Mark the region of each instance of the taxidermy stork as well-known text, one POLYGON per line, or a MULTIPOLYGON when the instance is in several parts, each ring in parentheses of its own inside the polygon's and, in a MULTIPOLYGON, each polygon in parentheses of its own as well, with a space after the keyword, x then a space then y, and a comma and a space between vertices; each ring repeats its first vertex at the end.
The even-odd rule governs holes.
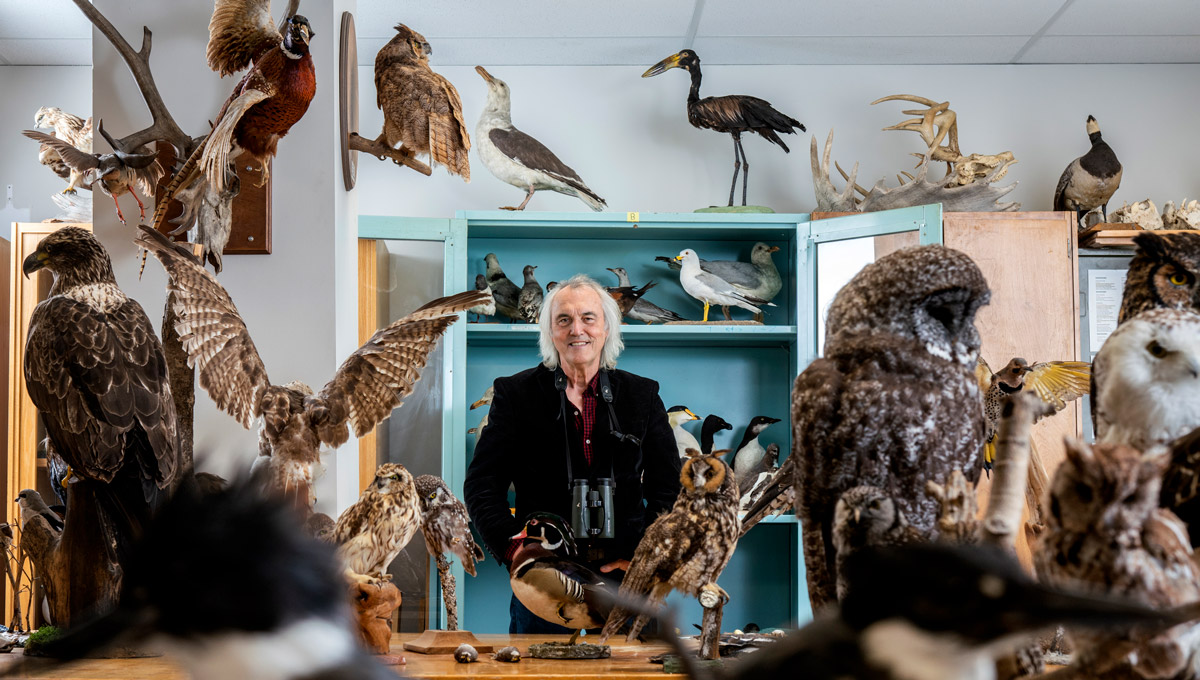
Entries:
POLYGON ((695 128, 706 128, 732 135, 735 148, 735 170, 732 181, 728 205, 733 206, 734 196, 739 170, 743 172, 742 206, 746 205, 748 171, 749 167, 741 141, 741 132, 754 132, 780 147, 787 153, 789 149, 776 133, 794 134, 794 128, 807 131, 802 123, 776 110, 766 100, 746 95, 734 95, 700 98, 699 91, 702 77, 699 56, 691 49, 686 49, 662 60, 643 73, 642 78, 656 76, 672 68, 683 68, 691 74, 691 86, 687 101, 688 120, 695 128))

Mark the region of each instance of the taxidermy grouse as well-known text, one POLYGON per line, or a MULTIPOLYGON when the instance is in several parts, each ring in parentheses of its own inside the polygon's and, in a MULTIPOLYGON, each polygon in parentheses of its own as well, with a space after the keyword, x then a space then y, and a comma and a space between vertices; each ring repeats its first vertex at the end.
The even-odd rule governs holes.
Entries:
POLYGON ((261 417, 259 464, 270 468, 269 479, 275 487, 293 495, 298 506, 306 515, 312 504, 312 482, 321 444, 335 448, 348 441, 348 425, 359 438, 387 418, 412 390, 432 350, 460 312, 483 302, 487 296, 476 290, 433 301, 381 329, 344 361, 330 381, 317 393, 300 381, 281 385, 270 382, 264 364, 232 299, 218 281, 186 250, 151 228, 144 227, 136 243, 153 253, 167 270, 180 340, 197 372, 197 382, 219 406, 247 429, 261 417))
MULTIPOLYGON (((261 166, 261 185, 266 184, 279 141, 304 115, 316 91, 315 69, 308 45, 314 34, 306 17, 296 14, 289 15, 281 28, 273 26, 269 0, 217 0, 209 27, 210 36, 206 52, 209 67, 225 76, 250 66, 217 115, 213 130, 188 158, 167 187, 166 197, 157 203, 153 222, 155 229, 161 229, 170 200, 186 188, 188 201, 229 202, 237 192, 237 176, 230 163, 245 153, 261 166)), ((220 271, 221 254, 229 236, 231 212, 224 209, 220 226, 197 220, 206 258, 220 271)), ((181 233, 190 227, 188 218, 173 233, 181 233)), ((197 211, 193 205, 184 211, 187 217, 194 218, 197 211)))
POLYGON ((258 483, 243 479, 228 489, 207 495, 186 482, 160 513, 128 563, 118 609, 70 630, 47 644, 47 653, 57 660, 28 660, 28 668, 33 671, 80 657, 113 644, 132 645, 151 637, 164 641, 167 652, 198 680, 226 680, 235 678, 388 680, 397 676, 364 651, 355 636, 344 585, 332 546, 307 535, 295 513, 277 499, 261 495, 258 483))
MULTIPOLYGON (((41 416, 50 442, 78 480, 71 485, 71 505, 66 519, 69 526, 77 512, 102 512, 118 528, 115 534, 123 540, 140 534, 181 470, 175 406, 171 393, 163 351, 156 332, 141 306, 118 288, 108 253, 88 230, 66 226, 46 236, 23 262, 22 270, 26 278, 45 267, 55 275, 48 297, 37 305, 30 318, 24 363, 24 376, 31 400, 41 416)), ((110 559, 120 564, 130 545, 103 546, 110 559)))
POLYGON ((487 101, 476 128, 476 140, 479 156, 486 168, 498 179, 528 192, 524 200, 518 207, 501 207, 505 210, 524 210, 536 191, 547 190, 577 197, 595 211, 602 211, 607 203, 588 187, 574 170, 567 166, 552 152, 536 139, 514 127, 511 121, 511 91, 505 82, 493 77, 480 65, 476 70, 485 81, 488 89, 487 101))
POLYGON ((819 616, 805 627, 784 636, 781 640, 715 672, 699 666, 694 655, 683 651, 678 638, 671 637, 689 676, 695 680, 741 679, 752 680, 830 680, 850 678, 878 680, 995 680, 997 654, 1007 643, 1060 623, 1094 627, 1118 624, 1164 625, 1184 617, 1111 598, 1075 595, 1037 584, 1027 576, 1013 558, 997 550, 980 547, 929 544, 885 549, 866 549, 849 560, 845 570, 852 581, 840 608, 819 616))
POLYGON ((442 165, 451 173, 470 181, 469 151, 471 142, 463 116, 461 100, 455 87, 445 78, 430 68, 428 58, 433 49, 422 35, 402 24, 396 24, 396 35, 377 52, 374 74, 378 106, 385 116, 383 129, 376 141, 392 148, 402 142, 401 150, 411 155, 428 154, 434 162, 442 165))
POLYGON ((1077 222, 1081 222, 1086 213, 1098 207, 1102 209, 1103 217, 1107 220, 1107 203, 1121 183, 1122 166, 1110 146, 1102 140, 1100 128, 1095 118, 1089 115, 1087 119, 1086 128, 1092 147, 1086 154, 1074 160, 1064 171, 1055 190, 1053 205, 1056 211, 1072 210, 1076 212, 1077 222))

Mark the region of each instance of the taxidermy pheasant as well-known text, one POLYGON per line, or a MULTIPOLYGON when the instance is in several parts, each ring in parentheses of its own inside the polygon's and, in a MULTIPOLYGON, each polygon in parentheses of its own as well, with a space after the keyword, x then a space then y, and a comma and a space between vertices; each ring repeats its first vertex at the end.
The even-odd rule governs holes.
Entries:
MULTIPOLYGON (((24 130, 24 135, 55 151, 61 159, 72 171, 72 183, 76 183, 76 174, 84 184, 91 184, 98 180, 100 191, 113 198, 119 220, 126 223, 118 201, 119 197, 128 194, 132 195, 139 206, 141 219, 145 219, 144 205, 134 190, 134 186, 147 196, 152 196, 154 188, 164 173, 153 152, 141 153, 128 153, 118 150, 104 154, 95 154, 83 151, 62 139, 33 130, 24 130)), ((117 149, 116 142, 104 132, 101 121, 99 128, 101 133, 113 148, 117 149)))
MULTIPOLYGON (((92 140, 93 134, 91 118, 86 119, 67 113, 56 107, 42 107, 35 113, 35 128, 53 128, 53 136, 79 150, 90 154, 92 150, 92 140)), ((51 166, 60 177, 69 177, 69 183, 62 193, 75 193, 77 187, 84 183, 83 174, 68 167, 53 146, 43 144, 39 154, 39 163, 51 166), (60 171, 65 166, 70 175, 65 175, 60 171)))
POLYGON ((375 141, 393 149, 397 143, 402 143, 400 150, 412 155, 428 154, 434 162, 445 166, 448 172, 470 181, 469 151, 471 142, 463 117, 461 100, 456 88, 444 77, 431 69, 428 60, 432 50, 425 37, 401 23, 394 26, 397 33, 376 55, 374 75, 377 94, 377 104, 384 114, 383 130, 375 141))
POLYGON ((261 417, 259 466, 268 467, 271 484, 294 498, 302 510, 310 509, 313 476, 321 444, 335 448, 348 441, 347 424, 359 438, 384 421, 411 391, 438 340, 458 317, 454 314, 481 303, 486 297, 482 291, 472 291, 436 300, 381 329, 347 359, 318 394, 301 382, 278 385, 271 383, 247 329, 227 291, 191 254, 156 231, 144 226, 136 244, 151 251, 166 269, 177 319, 175 327, 192 366, 197 369, 198 381, 218 406, 247 428, 261 417))
MULTIPOLYGON (((223 106, 210 133, 185 162, 168 187, 166 198, 155 207, 154 226, 161 227, 169 201, 203 175, 204 191, 193 190, 192 199, 231 201, 236 191, 236 176, 230 162, 246 153, 262 166, 262 185, 268 180, 270 163, 276 152, 278 142, 306 112, 316 90, 315 70, 309 50, 309 43, 314 34, 307 19, 293 12, 299 1, 293 0, 283 26, 277 29, 272 23, 269 0, 217 0, 209 27, 210 37, 206 52, 209 66, 223 76, 250 67, 223 106)), ((228 238, 228 223, 212 229, 201 220, 199 239, 204 245, 207 255, 219 269, 219 256, 228 238)), ((186 220, 174 233, 180 233, 191 226, 186 220)))

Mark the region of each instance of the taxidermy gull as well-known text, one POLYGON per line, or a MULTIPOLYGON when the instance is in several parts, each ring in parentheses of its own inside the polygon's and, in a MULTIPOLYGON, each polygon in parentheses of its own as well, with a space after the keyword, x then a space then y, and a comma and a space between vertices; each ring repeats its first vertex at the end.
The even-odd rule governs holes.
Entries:
POLYGON ((763 311, 754 305, 774 305, 768 301, 741 293, 725 280, 716 275, 703 271, 700 266, 700 260, 696 252, 690 249, 685 249, 674 259, 682 264, 680 272, 680 283, 688 294, 704 303, 703 322, 707 322, 710 305, 729 306, 737 306, 752 312, 756 315, 761 315, 763 311))

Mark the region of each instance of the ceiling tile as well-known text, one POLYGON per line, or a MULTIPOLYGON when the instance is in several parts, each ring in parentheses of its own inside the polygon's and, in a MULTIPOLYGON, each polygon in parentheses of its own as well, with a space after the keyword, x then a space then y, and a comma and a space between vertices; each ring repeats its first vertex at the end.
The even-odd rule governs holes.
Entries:
POLYGON ((685 34, 694 6, 694 0, 604 0, 600 2, 589 0, 462 0, 453 2, 402 0, 359 0, 356 15, 356 30, 360 37, 391 37, 396 22, 402 22, 431 40, 436 37, 546 37, 609 36, 616 38, 635 36, 681 36, 685 34))
POLYGON ((1033 35, 1061 5, 1062 0, 1007 0, 1003 2, 965 2, 950 0, 858 0, 851 2, 843 0, 798 1, 794 0, 708 0, 700 21, 698 36, 914 36, 1033 35))
POLYGON ((29 38, 33 37, 56 38, 90 38, 92 28, 90 23, 71 0, 21 0, 0 2, 0 38, 29 38))
MULTIPOLYGON (((434 38, 427 36, 434 50, 430 60, 432 66, 519 65, 650 65, 681 48, 680 38, 529 38, 515 41, 504 38, 434 38)), ((357 45, 360 64, 373 64, 376 53, 388 40, 383 38, 364 38, 360 36, 357 45)))
POLYGON ((1033 44, 1022 57, 1019 63, 1071 63, 1075 64, 1106 63, 1200 63, 1200 36, 1123 36, 1107 37, 1077 36, 1044 36, 1033 44))
POLYGON ((90 39, 0 39, 0 51, 9 65, 92 65, 92 45, 90 39))
POLYGON ((1124 0, 1076 0, 1055 22, 1046 33, 1053 35, 1133 36, 1144 35, 1200 35, 1200 4, 1193 0, 1155 0, 1149 3, 1124 0))
POLYGON ((1026 41, 1026 37, 947 37, 934 40, 912 37, 768 37, 754 39, 731 37, 698 37, 694 46, 703 63, 722 64, 953 64, 1006 63, 1026 41))

